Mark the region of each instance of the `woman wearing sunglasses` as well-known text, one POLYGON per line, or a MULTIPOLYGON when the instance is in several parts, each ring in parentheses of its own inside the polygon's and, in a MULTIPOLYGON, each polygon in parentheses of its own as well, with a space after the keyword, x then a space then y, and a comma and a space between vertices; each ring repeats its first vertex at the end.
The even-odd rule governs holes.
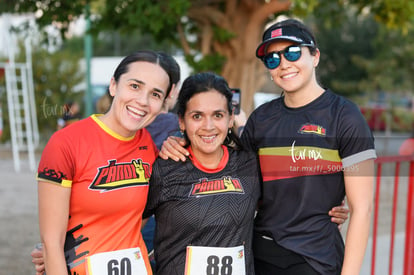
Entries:
POLYGON ((263 61, 276 85, 283 89, 283 96, 261 106, 252 113, 247 122, 242 137, 242 144, 258 153, 263 181, 263 190, 262 201, 255 220, 254 250, 256 275, 265 274, 359 274, 368 240, 373 194, 373 176, 375 153, 373 136, 367 124, 356 105, 324 88, 317 82, 315 70, 320 60, 320 53, 313 34, 299 21, 291 19, 275 23, 264 32, 262 43, 257 47, 256 56, 263 61), (351 213, 345 246, 338 228, 331 222, 327 213, 329 209, 338 204, 344 199, 345 193, 351 213))

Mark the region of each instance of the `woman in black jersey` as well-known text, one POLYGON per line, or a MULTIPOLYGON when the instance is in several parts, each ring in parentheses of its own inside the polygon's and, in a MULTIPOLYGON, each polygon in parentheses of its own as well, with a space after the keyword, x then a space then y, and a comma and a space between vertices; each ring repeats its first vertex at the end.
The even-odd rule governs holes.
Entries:
POLYGON ((247 148, 257 152, 259 157, 263 184, 263 194, 262 203, 255 221, 254 253, 255 257, 256 274, 302 274, 306 275, 327 274, 359 274, 368 239, 373 196, 373 177, 375 153, 373 136, 364 118, 355 104, 323 87, 317 82, 316 69, 319 63, 320 53, 314 35, 301 21, 289 19, 274 24, 264 32, 262 43, 257 47, 256 55, 264 64, 269 71, 274 83, 284 91, 283 96, 259 107, 251 114, 243 132, 242 141, 247 148), (345 246, 340 233, 330 221, 326 211, 344 199, 345 193, 351 211, 345 246), (275 162, 280 164, 274 167, 275 162))
POLYGON ((178 98, 177 109, 181 130, 186 141, 186 148, 191 152, 186 162, 158 159, 153 168, 145 216, 155 215, 156 223, 154 243, 156 274, 161 275, 201 274, 195 273, 205 269, 206 274, 254 274, 253 259, 251 248, 254 215, 260 192, 257 162, 255 153, 242 150, 240 142, 233 130, 234 116, 232 110, 232 93, 224 79, 212 73, 199 73, 189 77, 184 81, 178 98))

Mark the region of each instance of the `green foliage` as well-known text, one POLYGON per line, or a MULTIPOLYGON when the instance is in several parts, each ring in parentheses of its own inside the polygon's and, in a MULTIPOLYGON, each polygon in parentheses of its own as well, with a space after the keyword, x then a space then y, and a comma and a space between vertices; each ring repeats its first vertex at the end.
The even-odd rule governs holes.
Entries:
POLYGON ((393 131, 407 132, 411 132, 413 131, 414 119, 414 114, 413 112, 406 109, 396 108, 397 109, 393 109, 392 115, 393 119, 393 123, 391 125, 393 131))
POLYGON ((412 33, 408 35, 404 35, 400 32, 394 31, 391 32, 380 26, 378 34, 372 41, 373 46, 375 50, 375 54, 373 58, 367 58, 359 57, 356 61, 367 73, 367 78, 361 80, 359 84, 361 88, 369 91, 378 90, 392 91, 396 92, 401 91, 414 90, 414 80, 412 76, 414 73, 414 69, 412 65, 412 61, 414 57, 414 47, 412 46, 414 41, 412 33))
POLYGON ((0 106, 1 112, 0 117, 3 121, 3 126, 2 133, 0 137, 0 142, 4 142, 6 140, 10 139, 10 130, 8 124, 8 118, 7 97, 5 90, 5 79, 2 75, 2 77, 0 77, 0 88, 1 86, 0 95, 0 106))
MULTIPOLYGON (((128 34, 121 34, 116 31, 102 31, 93 39, 92 48, 93 46, 92 52, 94 57, 103 56, 125 56, 139 49, 149 49, 163 51, 167 53, 172 53, 177 48, 172 47, 171 43, 166 42, 158 43, 154 41, 153 37, 148 34, 142 34, 138 29, 128 34)), ((75 53, 82 54, 84 50, 84 36, 80 37, 75 37, 65 40, 65 42, 62 46, 62 49, 70 51, 75 53)))
POLYGON ((142 0, 136 1, 114 0, 78 0, 68 1, 60 0, 56 1, 44 0, 23 0, 11 1, 7 0, 6 2, 0 1, 0 10, 18 13, 27 12, 36 13, 40 16, 36 19, 40 29, 51 24, 53 22, 60 22, 54 25, 64 38, 68 30, 71 22, 88 14, 88 7, 90 7, 91 30, 92 34, 97 35, 103 30, 108 31, 115 31, 130 37, 137 34, 137 31, 142 34, 149 34, 157 41, 168 41, 169 44, 177 42, 177 34, 176 29, 180 19, 186 13, 192 2, 188 0, 171 0, 167 1, 159 0, 142 0))
MULTIPOLYGON (((15 10, 16 2, 16 0, 2 0, 0 3, 0 13, 7 12, 11 12, 15 10)), ((1 82, 1 78, 0 80, 1 82)))
POLYGON ((378 22, 385 25, 391 29, 401 30, 406 33, 413 27, 414 5, 414 1, 410 0, 339 0, 335 1, 329 0, 293 0, 292 13, 297 16, 304 17, 311 15, 323 19, 326 26, 339 26, 347 12, 352 12, 358 15, 364 15, 371 14, 375 19, 378 22))
POLYGON ((360 1, 352 0, 351 3, 361 6, 361 2, 366 5, 371 5, 372 8, 371 11, 375 16, 378 21, 385 24, 388 28, 395 29, 401 29, 406 32, 413 27, 411 20, 413 18, 414 10, 414 2, 411 0, 394 0, 360 1))
POLYGON ((321 22, 318 24, 324 25, 325 28, 334 28, 340 26, 344 20, 347 16, 345 11, 349 11, 352 8, 345 4, 346 1, 338 0, 340 1, 324 0, 293 0, 292 8, 289 13, 291 16, 295 16, 301 18, 305 18, 309 16, 316 18, 321 22))
POLYGON ((371 41, 376 37, 378 31, 376 22, 370 17, 362 18, 358 20, 354 19, 355 14, 349 13, 345 20, 344 18, 340 27, 332 28, 324 24, 324 19, 317 18, 313 17, 309 24, 313 26, 314 32, 318 42, 321 53, 320 62, 318 68, 318 73, 320 82, 324 87, 329 87, 339 94, 350 96, 364 92, 359 86, 360 81, 367 78, 367 73, 364 67, 357 63, 358 58, 373 59, 377 51, 371 41))
POLYGON ((214 37, 219 43, 223 43, 228 41, 237 36, 236 35, 236 34, 225 29, 217 27, 218 26, 213 26, 213 29, 214 37))
POLYGON ((170 1, 156 0, 124 1, 120 0, 106 0, 105 5, 101 5, 98 11, 99 16, 95 20, 91 29, 98 31, 103 29, 116 30, 122 33, 130 33, 137 29, 144 33, 149 33, 158 41, 177 41, 177 36, 176 29, 181 17, 185 15, 192 1, 184 0, 168 0, 170 1))
POLYGON ((186 61, 189 65, 195 72, 210 71, 214 72, 218 74, 219 74, 222 68, 225 61, 224 57, 218 54, 209 54, 211 55, 207 55, 203 56, 200 60, 199 56, 186 55, 185 58, 186 61))
POLYGON ((358 95, 364 95, 375 94, 379 91, 395 92, 400 91, 414 91, 414 82, 411 77, 414 72, 412 61, 414 57, 413 36, 413 29, 408 29, 407 34, 401 30, 390 29, 386 25, 380 24, 374 15, 366 12, 362 14, 357 5, 349 8, 345 5, 324 4, 305 20, 314 31, 321 51, 321 59, 318 68, 319 81, 323 86, 332 88, 336 92, 346 96, 354 98, 358 95), (327 11, 331 13, 332 17, 326 16, 327 11))

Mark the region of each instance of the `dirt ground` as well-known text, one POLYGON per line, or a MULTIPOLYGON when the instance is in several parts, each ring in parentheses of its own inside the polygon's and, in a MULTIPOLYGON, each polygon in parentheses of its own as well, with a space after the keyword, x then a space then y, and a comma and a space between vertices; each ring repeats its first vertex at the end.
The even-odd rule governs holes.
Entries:
POLYGON ((37 216, 37 187, 35 179, 35 172, 30 170, 26 161, 21 161, 21 172, 15 172, 14 168, 12 155, 10 150, 0 148, 0 234, 0 274, 15 275, 30 275, 35 274, 31 260, 30 253, 36 243, 39 242, 39 234, 37 216))

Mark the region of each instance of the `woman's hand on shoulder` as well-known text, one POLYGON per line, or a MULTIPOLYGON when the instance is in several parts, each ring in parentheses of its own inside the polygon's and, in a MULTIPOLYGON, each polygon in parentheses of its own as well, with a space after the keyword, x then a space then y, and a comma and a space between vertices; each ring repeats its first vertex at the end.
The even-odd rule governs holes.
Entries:
POLYGON ((189 152, 184 148, 185 142, 186 141, 182 138, 173 136, 169 136, 163 143, 161 150, 160 149, 159 155, 161 158, 166 159, 170 158, 176 161, 185 161, 187 156, 189 155, 189 152))

